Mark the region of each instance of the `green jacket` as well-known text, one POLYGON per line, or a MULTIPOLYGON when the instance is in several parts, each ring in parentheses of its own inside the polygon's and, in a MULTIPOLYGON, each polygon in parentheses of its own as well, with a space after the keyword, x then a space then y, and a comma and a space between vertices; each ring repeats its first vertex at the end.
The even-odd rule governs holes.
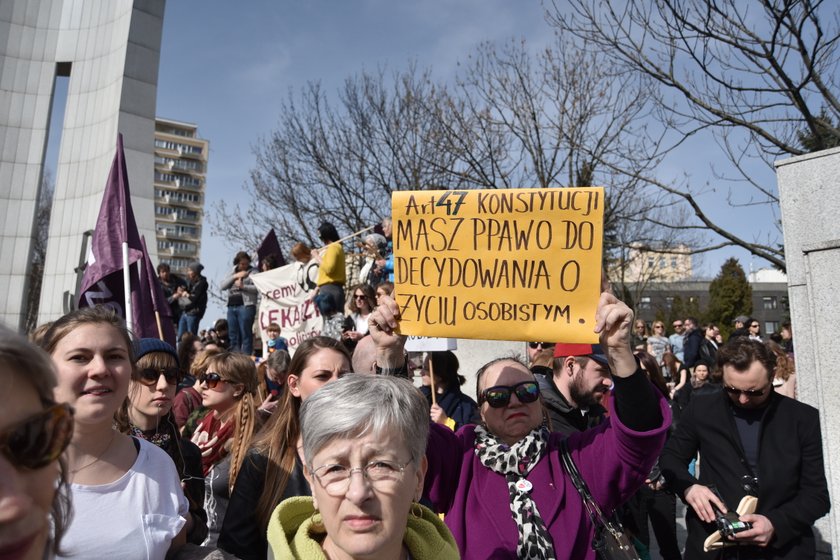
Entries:
MULTIPOLYGON (((315 513, 312 497, 292 497, 279 504, 272 514, 268 527, 269 556, 278 559, 327 560, 320 544, 325 534, 321 525, 321 513, 315 513), (321 529, 312 528, 315 524, 321 529)), ((459 555, 456 543, 449 530, 437 515, 421 505, 422 517, 409 516, 405 535, 403 541, 409 551, 411 560, 457 560, 459 555)))

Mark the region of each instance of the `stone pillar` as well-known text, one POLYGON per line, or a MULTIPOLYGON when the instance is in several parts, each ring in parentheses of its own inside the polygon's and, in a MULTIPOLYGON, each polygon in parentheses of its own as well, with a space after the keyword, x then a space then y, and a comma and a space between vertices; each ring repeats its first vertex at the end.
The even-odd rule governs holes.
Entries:
MULTIPOLYGON (((795 350, 798 392, 800 400, 820 410, 825 467, 830 495, 835 498, 840 495, 840 448, 831 444, 840 440, 840 375, 837 364, 840 353, 840 252, 840 184, 840 149, 832 149, 776 162, 780 199, 795 350)), ((835 509, 826 517, 818 521, 815 527, 822 541, 818 540, 819 555, 831 558, 831 543, 840 542, 840 517, 835 509)))

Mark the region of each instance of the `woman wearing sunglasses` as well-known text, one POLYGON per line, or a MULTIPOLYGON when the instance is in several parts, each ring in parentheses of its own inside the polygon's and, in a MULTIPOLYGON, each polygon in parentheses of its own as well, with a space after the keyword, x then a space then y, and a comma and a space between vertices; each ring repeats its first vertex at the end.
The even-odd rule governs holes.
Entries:
POLYGON ((368 330, 367 322, 370 314, 376 305, 376 297, 375 292, 372 286, 368 284, 359 284, 354 287, 352 291, 352 298, 348 305, 349 314, 344 321, 342 336, 342 340, 348 348, 351 354, 359 340, 367 334, 368 330))
POLYGON ((312 488, 312 497, 296 497, 283 501, 273 512, 268 531, 272 557, 287 559, 363 559, 425 559, 445 560, 459 558, 455 542, 445 525, 434 513, 419 504, 426 467, 425 453, 428 430, 426 404, 409 380, 351 374, 317 392, 301 406, 302 442, 306 476, 312 488))
POLYGON ((253 435, 258 428, 259 417, 256 404, 257 380, 256 366, 250 357, 238 352, 222 352, 208 357, 205 371, 199 375, 203 406, 209 410, 195 430, 191 441, 201 450, 203 473, 205 477, 205 498, 204 503, 208 518, 208 536, 203 545, 215 546, 224 520, 231 491, 253 435))
POLYGON ((124 435, 114 428, 114 416, 126 398, 134 367, 132 348, 128 333, 121 319, 108 308, 96 307, 76 310, 58 319, 44 336, 43 345, 52 358, 57 375, 56 400, 70 405, 75 409, 73 438, 64 455, 67 467, 74 514, 61 547, 68 558, 162 558, 173 552, 185 542, 185 525, 189 507, 172 460, 164 451, 143 439, 124 435))
POLYGON ((236 481, 218 543, 219 547, 243 560, 265 559, 268 545, 266 531, 272 511, 284 498, 310 495, 310 488, 304 476, 303 465, 299 456, 300 438, 299 411, 302 403, 323 386, 338 379, 350 371, 350 356, 342 343, 329 337, 318 336, 306 340, 298 346, 288 368, 286 383, 280 402, 263 429, 255 439, 236 481))
MULTIPOLYGON (((477 386, 482 426, 465 426, 456 433, 432 423, 426 455, 430 465, 425 480, 425 496, 432 503, 454 535, 463 558, 517 557, 522 558, 595 559, 592 543, 594 527, 575 486, 563 467, 560 449, 564 436, 548 431, 535 375, 523 364, 512 357, 493 360, 478 371, 477 386)), ((572 457, 600 508, 608 513, 639 489, 661 450, 671 415, 667 403, 650 383, 633 356, 630 345, 633 314, 627 306, 608 293, 602 293, 595 319, 595 330, 607 352, 614 383, 611 399, 612 418, 596 428, 569 436, 566 441, 572 457)), ((385 372, 403 367, 403 338, 393 332, 399 323, 399 307, 391 300, 381 303, 371 318, 371 332, 378 345, 377 361, 385 372)))
POLYGON ((207 515, 204 509, 204 478, 201 466, 201 454, 196 445, 180 437, 172 411, 173 402, 178 384, 182 376, 175 349, 166 342, 151 337, 135 341, 134 346, 136 365, 129 387, 129 397, 117 413, 115 420, 120 432, 149 441, 164 450, 174 462, 190 505, 187 521, 187 542, 201 545, 207 535, 207 515))
POLYGON ((69 443, 73 432, 72 409, 67 405, 54 403, 53 390, 56 383, 51 363, 46 355, 24 338, 0 326, 0 505, 0 558, 12 558, 22 560, 38 560, 51 557, 59 551, 69 512, 69 504, 66 498, 65 472, 59 458, 69 443))

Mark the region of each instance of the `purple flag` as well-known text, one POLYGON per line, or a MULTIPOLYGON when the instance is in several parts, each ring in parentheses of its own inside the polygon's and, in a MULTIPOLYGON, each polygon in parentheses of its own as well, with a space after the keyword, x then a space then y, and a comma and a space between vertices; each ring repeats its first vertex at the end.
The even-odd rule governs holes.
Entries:
POLYGON ((130 266, 143 258, 143 250, 131 204, 127 170, 125 160, 122 135, 118 134, 117 149, 111 169, 91 242, 91 248, 77 300, 77 307, 86 307, 101 304, 113 308, 121 317, 125 318, 125 298, 123 276, 122 243, 127 242, 130 284, 136 286, 139 281, 137 266, 130 266))
POLYGON ((160 338, 176 348, 176 336, 170 307, 164 295, 147 250, 144 236, 140 238, 144 256, 139 263, 141 269, 138 288, 132 290, 132 304, 134 312, 134 332, 137 338, 160 338), (158 317, 160 322, 158 329, 158 317))
POLYGON ((284 258, 274 229, 272 228, 268 233, 257 250, 258 263, 257 266, 258 270, 262 271, 262 261, 269 255, 274 254, 277 259, 277 266, 284 266, 287 264, 285 258, 284 258))

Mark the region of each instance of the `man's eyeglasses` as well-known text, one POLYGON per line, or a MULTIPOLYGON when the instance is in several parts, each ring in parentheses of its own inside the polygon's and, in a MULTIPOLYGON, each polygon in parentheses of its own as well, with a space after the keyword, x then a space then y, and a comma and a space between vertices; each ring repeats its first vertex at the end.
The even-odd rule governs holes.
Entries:
POLYGON ((209 372, 200 375, 198 379, 201 384, 206 384, 209 389, 215 389, 219 383, 226 382, 228 381, 224 379, 217 373, 209 372))
POLYGON ((147 386, 153 386, 157 384, 160 376, 164 376, 168 384, 173 385, 177 385, 183 377, 181 371, 177 368, 145 368, 135 372, 133 376, 133 380, 147 386))
POLYGON ((402 479, 405 468, 409 463, 401 464, 393 461, 383 460, 370 461, 363 467, 350 468, 344 465, 334 464, 328 464, 314 469, 312 473, 327 493, 334 497, 340 497, 345 495, 349 488, 351 477, 354 472, 360 472, 376 489, 386 490, 398 484, 402 479))
POLYGON ((57 460, 69 443, 73 432, 73 410, 68 404, 57 404, 39 413, 34 415, 0 432, 0 452, 16 467, 34 470, 42 468, 57 460))
POLYGON ((486 401, 491 408, 503 408, 509 404, 512 394, 515 394, 520 402, 525 404, 534 402, 539 398, 540 392, 539 385, 534 381, 526 381, 510 386, 496 386, 483 390, 479 396, 479 405, 486 401))
POLYGON ((732 395, 737 396, 744 395, 748 397, 757 397, 762 396, 766 392, 767 388, 761 389, 753 389, 743 390, 739 389, 729 386, 724 385, 724 390, 728 393, 732 395))
POLYGON ((529 348, 534 349, 540 348, 544 349, 553 348, 555 345, 555 343, 547 342, 529 342, 528 344, 529 348))
POLYGON ((675 328, 679 328, 683 327, 683 323, 674 323, 672 326, 675 328))

